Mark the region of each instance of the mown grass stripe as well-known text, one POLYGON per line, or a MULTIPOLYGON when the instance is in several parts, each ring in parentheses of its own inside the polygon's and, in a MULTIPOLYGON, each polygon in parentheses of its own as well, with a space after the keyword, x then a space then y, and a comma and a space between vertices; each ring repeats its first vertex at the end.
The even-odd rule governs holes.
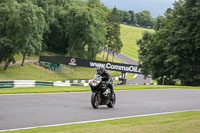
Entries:
POLYGON ((0 85, 2 83, 14 83, 14 81, 8 81, 4 80, 6 81, 0 81, 0 85))

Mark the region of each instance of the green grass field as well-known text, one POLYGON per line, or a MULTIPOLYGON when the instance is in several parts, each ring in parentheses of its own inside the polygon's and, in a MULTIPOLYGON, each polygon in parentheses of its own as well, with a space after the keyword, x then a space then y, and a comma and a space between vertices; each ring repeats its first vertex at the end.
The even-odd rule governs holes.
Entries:
POLYGON ((137 41, 138 40, 142 38, 142 35, 144 31, 146 31, 153 32, 154 30, 142 28, 130 26, 121 24, 121 39, 123 43, 123 46, 121 52, 122 53, 138 61, 138 52, 139 48, 136 43, 137 41))
POLYGON ((192 112, 178 113, 168 114, 149 116, 137 117, 120 119, 116 120, 112 120, 97 122, 87 123, 77 124, 65 125, 61 126, 47 127, 31 129, 14 131, 2 132, 5 133, 199 133, 200 131, 200 111, 195 111, 197 112, 192 112))

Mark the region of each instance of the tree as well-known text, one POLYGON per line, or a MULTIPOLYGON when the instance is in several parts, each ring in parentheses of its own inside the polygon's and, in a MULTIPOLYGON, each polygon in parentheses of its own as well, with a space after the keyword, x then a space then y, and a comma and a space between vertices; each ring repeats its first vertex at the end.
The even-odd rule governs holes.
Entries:
MULTIPOLYGON (((51 25, 54 25, 56 20, 57 14, 55 13, 59 11, 57 10, 60 10, 60 6, 61 7, 64 5, 65 1, 66 0, 31 0, 35 6, 36 4, 37 6, 42 8, 44 11, 44 16, 45 22, 43 34, 43 41, 42 46, 43 50, 50 50, 47 48, 49 48, 51 44, 48 43, 51 43, 52 39, 50 34, 52 33, 51 29, 50 29, 51 27, 49 26, 55 27, 51 25)), ((56 37, 54 40, 57 39, 56 37)), ((55 30, 54 28, 53 30, 55 30)))
POLYGON ((162 79, 163 76, 166 76, 170 84, 171 84, 174 79, 178 79, 182 81, 182 85, 200 85, 200 55, 199 57, 200 49, 200 32, 199 34, 200 28, 200 22, 199 18, 200 12, 199 13, 200 7, 200 2, 193 0, 187 0, 183 1, 181 0, 174 3, 174 9, 169 8, 165 13, 165 18, 156 19, 160 21, 158 23, 157 21, 156 32, 154 36, 147 39, 143 38, 142 40, 138 41, 140 48, 139 52, 140 56, 140 65, 145 75, 151 74, 154 79, 162 79), (151 49, 154 52, 150 52, 151 49))
POLYGON ((20 48, 20 52, 21 52, 23 56, 22 63, 21 65, 24 66, 24 64, 25 58, 28 53, 29 57, 32 53, 33 54, 37 53, 41 50, 42 42, 43 31, 45 23, 44 16, 44 11, 36 5, 32 5, 34 4, 30 1, 25 1, 25 2, 20 4, 20 7, 18 19, 18 23, 20 26, 20 28, 18 30, 18 35, 19 43, 21 44, 20 48))
POLYGON ((144 11, 136 13, 136 17, 139 25, 144 27, 148 27, 152 28, 154 24, 154 19, 152 17, 150 12, 146 10, 144 10, 144 11))
POLYGON ((23 53, 23 59, 22 66, 24 61, 26 53, 30 54, 34 52, 39 50, 42 38, 41 35, 43 32, 43 11, 39 8, 31 3, 31 1, 25 0, 24 2, 20 3, 14 0, 7 0, 1 2, 0 12, 1 18, 1 26, 2 26, 0 30, 1 31, 1 35, 0 39, 1 47, 0 51, 1 55, 0 61, 5 61, 5 65, 4 70, 6 70, 9 65, 14 59, 14 55, 19 53, 23 53))
POLYGON ((1 18, 0 25, 0 62, 5 61, 4 71, 5 70, 6 70, 9 65, 13 60, 14 59, 14 55, 19 51, 19 45, 17 35, 18 31, 18 27, 19 29, 20 25, 18 25, 18 17, 19 7, 20 5, 14 0, 2 0, 0 3, 0 20, 1 18))
MULTIPOLYGON (((46 15, 49 16, 46 18, 50 17, 46 22, 50 19, 51 21, 47 22, 48 26, 45 30, 44 37, 43 36, 44 40, 43 42, 46 44, 46 47, 42 49, 46 50, 45 49, 55 52, 62 53, 66 54, 67 53, 68 43, 69 40, 67 36, 66 37, 67 30, 66 32, 65 18, 66 20, 65 15, 67 14, 67 10, 64 9, 65 1, 61 0, 51 0, 51 3, 48 4, 48 8, 51 8, 52 11, 50 16, 46 15)), ((45 46, 44 44, 43 46, 45 46)))
POLYGON ((121 22, 125 24, 129 24, 131 20, 131 15, 128 11, 122 10, 120 11, 121 21, 121 22))
POLYGON ((138 26, 150 28, 153 28, 155 21, 155 20, 151 15, 151 13, 147 10, 141 11, 143 12, 134 13, 134 11, 130 10, 129 11, 123 10, 119 10, 120 15, 120 19, 121 23, 125 24, 138 26))
POLYGON ((4 71, 5 70, 6 70, 9 65, 12 61, 14 61, 15 48, 11 40, 5 37, 6 38, 1 38, 0 41, 0 62, 5 61, 4 71))
POLYGON ((108 55, 109 55, 111 51, 114 56, 114 53, 119 53, 123 45, 120 38, 120 18, 119 14, 117 10, 117 8, 113 8, 113 9, 109 16, 108 14, 107 30, 107 36, 106 34, 107 43, 108 51, 106 60, 108 60, 108 55))
POLYGON ((158 16, 155 21, 154 28, 154 30, 158 31, 161 27, 162 29, 162 23, 165 18, 166 17, 160 16, 158 16))
POLYGON ((90 59, 94 59, 96 58, 96 54, 100 52, 102 46, 104 45, 106 32, 105 25, 105 19, 107 14, 104 9, 105 8, 101 3, 99 6, 98 2, 96 5, 96 2, 90 1, 88 3, 83 1, 80 1, 76 2, 67 3, 64 9, 68 11, 64 14, 65 18, 66 32, 67 30, 66 34, 69 39, 69 46, 67 50, 67 51, 70 56, 77 57, 81 57, 90 59))
POLYGON ((135 14, 134 11, 131 10, 129 11, 130 17, 129 25, 136 25, 137 23, 137 19, 135 14))

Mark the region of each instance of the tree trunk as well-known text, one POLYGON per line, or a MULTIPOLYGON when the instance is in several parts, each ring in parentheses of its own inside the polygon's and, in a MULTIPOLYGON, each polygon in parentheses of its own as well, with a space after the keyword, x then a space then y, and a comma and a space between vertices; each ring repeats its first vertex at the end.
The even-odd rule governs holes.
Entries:
POLYGON ((110 50, 108 48, 107 53, 106 61, 108 61, 108 58, 110 50))
POLYGON ((112 52, 112 63, 114 60, 114 52, 112 52))
POLYGON ((8 60, 8 61, 5 62, 4 70, 5 72, 10 64, 11 60, 11 59, 10 57, 8 60))
POLYGON ((16 61, 13 57, 12 64, 15 64, 16 62, 16 61))
POLYGON ((103 59, 104 59, 106 51, 106 47, 103 47, 103 59))
POLYGON ((24 66, 25 59, 26 53, 25 51, 23 54, 22 62, 21 66, 24 66))

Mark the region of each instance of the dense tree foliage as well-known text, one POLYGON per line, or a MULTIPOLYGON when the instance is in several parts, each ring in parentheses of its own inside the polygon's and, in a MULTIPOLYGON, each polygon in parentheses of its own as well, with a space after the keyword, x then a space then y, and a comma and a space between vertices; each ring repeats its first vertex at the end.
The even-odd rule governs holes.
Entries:
POLYGON ((116 20, 116 16, 119 17, 118 11, 117 13, 115 8, 113 12, 109 9, 99 0, 49 0, 45 1, 37 0, 1 0, 0 3, 0 62, 5 61, 5 71, 10 63, 15 61, 13 56, 20 53, 23 57, 22 64, 23 67, 25 58, 28 55, 39 53, 42 50, 50 50, 50 51, 62 53, 69 56, 86 58, 91 59, 95 59, 97 54, 101 52, 103 47, 107 46, 114 52, 120 52, 122 45, 121 41, 119 37, 120 33, 120 21, 118 17, 116 20))
POLYGON ((96 58, 96 54, 101 51, 100 47, 104 45, 106 32, 105 26, 106 16, 106 12, 102 9, 104 9, 104 7, 101 3, 96 0, 91 0, 87 3, 83 2, 82 4, 80 1, 76 4, 73 2, 65 7, 68 11, 66 15, 66 31, 68 31, 67 35, 69 39, 69 45, 68 50, 67 50, 69 55, 75 57, 85 57, 89 59, 94 59, 96 58))
POLYGON ((0 21, 1 25, 0 34, 1 32, 0 43, 0 53, 1 53, 0 57, 0 61, 5 61, 5 65, 4 70, 6 70, 9 65, 14 59, 14 55, 17 53, 22 53, 23 55, 23 60, 22 65, 23 65, 26 54, 29 54, 34 53, 40 50, 41 46, 43 31, 44 20, 43 11, 42 9, 35 5, 30 1, 25 1, 22 3, 18 3, 17 1, 11 0, 4 0, 6 1, 1 1, 0 6, 0 14, 2 21, 0 21))
POLYGON ((19 47, 17 41, 18 41, 16 35, 17 31, 15 30, 18 29, 17 21, 17 17, 16 15, 19 11, 19 5, 16 1, 10 0, 2 0, 0 4, 0 62, 3 61, 5 61, 5 65, 4 70, 6 70, 10 63, 11 62, 14 60, 14 55, 19 51, 19 47))
POLYGON ((150 12, 146 10, 142 11, 143 12, 134 13, 134 11, 130 10, 131 11, 120 10, 120 15, 121 23, 130 25, 144 27, 149 28, 153 28, 155 21, 156 20, 152 17, 150 12))
POLYGON ((52 51, 61 52, 74 57, 79 57, 91 59, 95 59, 97 53, 101 51, 101 46, 105 45, 105 40, 106 30, 105 26, 106 22, 106 18, 109 11, 109 9, 102 4, 100 0, 91 0, 87 1, 75 0, 69 0, 65 1, 61 0, 51 0, 50 6, 54 13, 50 16, 54 16, 53 21, 48 22, 49 27, 49 33, 47 29, 47 31, 44 38, 47 49, 52 51))
POLYGON ((157 21, 155 27, 156 33, 154 34, 148 33, 144 33, 143 38, 137 42, 140 47, 139 54, 140 64, 141 69, 142 67, 142 71, 146 76, 151 74, 153 78, 158 80, 161 82, 166 75, 166 84, 172 84, 175 79, 181 80, 182 85, 200 85, 200 2, 195 0, 181 0, 175 3, 173 9, 169 8, 165 13, 165 17, 161 17, 157 18, 157 21))
POLYGON ((44 13, 42 9, 35 5, 33 5, 33 3, 29 1, 26 2, 21 4, 19 11, 18 22, 19 25, 20 23, 20 30, 18 27, 18 33, 20 37, 17 38, 19 38, 19 42, 17 42, 21 44, 20 51, 20 53, 23 55, 22 66, 24 65, 25 56, 27 55, 34 54, 41 50, 42 45, 42 41, 43 31, 45 23, 44 17, 44 13))

